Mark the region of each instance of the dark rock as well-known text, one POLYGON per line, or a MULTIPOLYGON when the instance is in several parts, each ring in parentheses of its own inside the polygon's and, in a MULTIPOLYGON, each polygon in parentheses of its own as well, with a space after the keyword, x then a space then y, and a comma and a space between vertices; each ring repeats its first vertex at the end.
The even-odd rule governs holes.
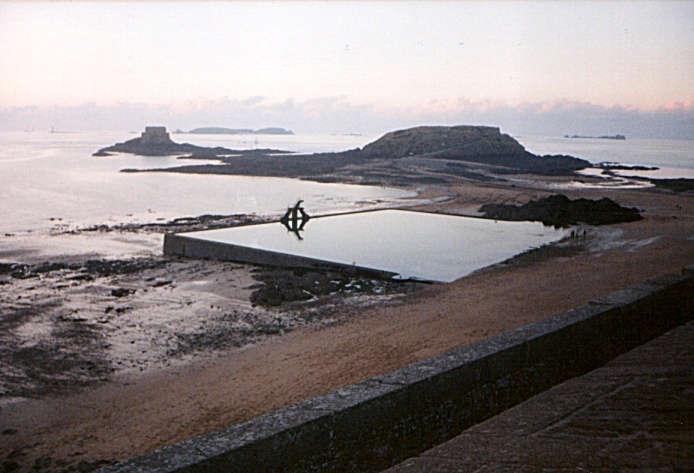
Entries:
POLYGON ((152 285, 152 287, 160 287, 172 284, 174 282, 170 280, 158 280, 160 281, 155 281, 152 285))
POLYGON ((370 155, 395 158, 418 155, 455 151, 453 154, 461 158, 467 157, 519 155, 525 152, 524 147, 509 135, 501 134, 499 128, 480 126, 456 126, 452 127, 432 126, 422 126, 388 133, 376 141, 367 145, 363 149, 363 153, 370 155))
POLYGON ((536 201, 531 201, 521 206, 502 204, 486 204, 479 209, 486 218, 511 221, 540 221, 544 224, 560 227, 577 224, 600 225, 635 221, 643 219, 638 209, 623 207, 608 198, 603 198, 597 201, 583 198, 572 201, 566 196, 561 194, 541 198, 536 201))
MULTIPOLYGON (((196 158, 207 159, 214 158, 225 155, 237 155, 246 152, 219 147, 210 148, 198 146, 186 143, 181 144, 173 142, 166 131, 165 127, 146 127, 145 132, 139 137, 101 149, 94 153, 93 156, 108 156, 110 152, 119 152, 147 156, 165 156, 189 154, 196 158)), ((262 150, 265 152, 283 152, 278 150, 262 150)))
POLYGON ((38 277, 38 274, 32 271, 28 265, 17 265, 17 268, 11 273, 11 277, 18 279, 26 279, 38 277))
POLYGON ((407 292, 420 286, 415 283, 385 279, 380 275, 364 270, 353 269, 342 271, 325 270, 283 269, 266 268, 257 272, 252 277, 265 283, 252 293, 250 300, 254 305, 279 306, 286 303, 307 301, 337 293, 354 294, 387 294, 407 292))
POLYGON ((66 263, 58 262, 53 263, 49 262, 45 262, 34 268, 33 267, 33 272, 41 274, 46 273, 53 271, 56 271, 68 269, 75 269, 70 267, 66 263))
POLYGON ((363 148, 334 153, 319 153, 308 155, 279 156, 277 150, 258 150, 236 151, 220 148, 205 148, 170 142, 162 143, 143 146, 139 138, 100 151, 117 151, 148 155, 190 154, 189 158, 218 159, 222 164, 185 165, 166 169, 137 170, 128 168, 122 172, 167 172, 285 177, 315 180, 323 182, 346 182, 377 185, 403 185, 446 182, 455 176, 487 181, 483 174, 452 168, 442 172, 442 165, 436 164, 429 171, 448 175, 441 178, 410 170, 407 164, 401 166, 402 159, 417 158, 426 163, 440 163, 444 160, 481 164, 493 175, 511 174, 568 175, 591 165, 588 161, 570 156, 538 156, 529 152, 517 141, 494 127, 472 126, 424 126, 389 133, 363 148))
POLYGON ((694 191, 694 179, 679 178, 677 179, 649 179, 649 181, 659 188, 670 190, 674 192, 687 192, 694 191))
POLYGON ((278 277, 267 280, 265 286, 253 292, 251 296, 251 303, 269 306, 278 306, 285 302, 310 300, 314 296, 303 289, 301 283, 291 278, 278 277))
POLYGON ((507 173, 529 172, 527 173, 554 175, 569 174, 589 166, 589 161, 568 156, 537 156, 527 152, 523 146, 509 135, 500 133, 499 128, 480 126, 456 126, 452 127, 424 126, 389 133, 363 148, 362 153, 367 156, 391 159, 396 159, 411 156, 419 156, 431 159, 441 159, 466 161, 504 167, 508 168, 507 173))
POLYGON ((219 150, 214 148, 209 148, 207 149, 201 149, 193 151, 189 157, 193 159, 214 159, 219 157, 219 150))
POLYGON ((20 447, 20 448, 12 450, 7 456, 7 460, 12 460, 16 458, 20 458, 26 456, 26 454, 24 450, 26 447, 20 447))
POLYGON ((95 276, 109 276, 123 274, 128 274, 147 269, 151 269, 163 266, 165 262, 160 260, 147 258, 139 258, 141 259, 121 260, 89 260, 85 262, 82 271, 95 276))
POLYGON ((9 274, 16 279, 26 279, 36 277, 40 274, 44 274, 53 271, 68 270, 75 270, 80 267, 77 265, 72 265, 61 262, 45 262, 38 265, 32 266, 25 264, 0 263, 0 275, 9 274))
POLYGON ((74 281, 90 281, 95 280, 93 276, 89 274, 77 274, 66 277, 67 280, 74 281))
POLYGON ((0 263, 0 274, 12 274, 16 272, 24 272, 29 266, 24 264, 8 263, 0 263))
POLYGON ((98 460, 90 462, 83 460, 78 463, 77 468, 78 473, 87 473, 95 471, 100 469, 104 467, 115 463, 114 461, 104 460, 98 460))
POLYGON ((135 289, 121 288, 116 288, 118 289, 114 289, 111 291, 111 295, 118 298, 124 297, 132 294, 135 293, 135 289))
POLYGON ((447 166, 445 170, 445 174, 450 174, 466 178, 472 180, 486 182, 501 181, 505 183, 506 179, 499 178, 495 176, 491 176, 484 174, 472 171, 467 170, 469 166, 464 164, 458 163, 447 163, 447 166))
POLYGON ((637 165, 626 165, 618 163, 610 162, 601 162, 603 163, 598 163, 595 167, 608 170, 619 170, 642 171, 651 171, 658 170, 658 167, 653 167, 637 165))
POLYGON ((53 462, 52 458, 48 455, 44 455, 36 459, 33 464, 32 467, 33 470, 45 470, 50 467, 53 462))
MULTIPOLYGON (((179 144, 172 141, 169 135, 166 131, 165 127, 147 127, 140 137, 102 149, 93 154, 95 156, 103 156, 108 155, 108 152, 120 152, 148 156, 163 156, 201 152, 211 149, 189 144, 179 144)), ((232 154, 233 151, 222 148, 215 148, 222 154, 232 154)))
POLYGON ((20 469, 20 465, 16 462, 11 460, 5 460, 0 466, 0 473, 7 473, 15 471, 20 469))
POLYGON ((109 226, 107 225, 95 225, 74 230, 74 232, 98 232, 102 233, 111 232, 132 232, 136 233, 143 232, 154 232, 158 233, 171 232, 176 232, 211 229, 218 228, 224 228, 255 223, 263 223, 269 221, 270 217, 258 217, 251 214, 213 215, 206 214, 195 217, 183 217, 174 219, 170 221, 141 223, 128 223, 109 226))

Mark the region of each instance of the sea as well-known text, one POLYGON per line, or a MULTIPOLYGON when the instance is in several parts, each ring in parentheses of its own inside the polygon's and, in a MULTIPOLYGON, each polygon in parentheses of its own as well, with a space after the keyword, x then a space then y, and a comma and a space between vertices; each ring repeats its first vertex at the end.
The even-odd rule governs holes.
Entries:
POLYGON ((634 171, 628 170, 616 172, 621 175, 647 177, 658 179, 685 178, 694 179, 694 140, 636 139, 617 140, 611 139, 551 137, 541 136, 513 136, 530 152, 540 155, 555 155, 559 154, 568 155, 585 159, 594 164, 603 163, 617 163, 629 166, 642 166, 659 168, 652 171, 634 171))
MULTIPOLYGON (((76 228, 99 224, 146 223, 206 214, 229 215, 236 214, 277 215, 298 200, 303 198, 305 207, 316 214, 388 207, 416 197, 414 192, 387 187, 316 183, 294 179, 236 176, 199 175, 176 173, 122 173, 123 168, 145 169, 173 167, 192 163, 172 157, 146 157, 121 154, 105 157, 91 156, 98 149, 139 136, 128 132, 58 133, 34 132, 0 132, 0 235, 18 232, 39 232, 55 227, 76 228)), ((594 163, 607 162, 658 167, 659 171, 637 172, 656 178, 694 178, 694 141, 630 139, 625 140, 573 139, 559 137, 515 136, 530 151, 537 154, 566 154, 586 159, 594 163)), ((297 134, 290 135, 213 135, 171 134, 173 140, 204 146, 221 146, 234 149, 272 148, 304 153, 341 151, 361 147, 377 139, 380 135, 336 134, 297 134)))
MULTIPOLYGON (((333 212, 385 206, 401 199, 415 196, 414 192, 391 188, 317 183, 292 179, 236 176, 199 175, 175 173, 121 173, 123 169, 153 169, 205 163, 198 160, 180 160, 175 157, 146 157, 122 154, 105 157, 91 156, 98 149, 131 139, 140 135, 127 133, 57 133, 26 132, 22 133, 0 133, 0 234, 7 233, 44 230, 59 224, 66 227, 85 227, 98 224, 145 223, 206 214, 225 215, 241 214, 270 215, 281 214, 298 200, 303 198, 305 207, 315 213, 333 212)), ((173 134, 173 140, 204 146, 221 146, 236 149, 271 148, 307 153, 348 149, 365 144, 354 136, 326 135, 265 135, 259 136, 173 134)))

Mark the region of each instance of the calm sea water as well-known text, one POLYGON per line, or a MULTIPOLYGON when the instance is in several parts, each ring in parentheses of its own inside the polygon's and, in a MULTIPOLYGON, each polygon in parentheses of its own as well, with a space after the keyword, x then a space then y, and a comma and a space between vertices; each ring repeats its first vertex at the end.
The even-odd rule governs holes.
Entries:
MULTIPOLYGON (((103 223, 146 222, 207 214, 253 213, 259 215, 272 215, 281 213, 298 199, 304 199, 305 207, 315 213, 372 208, 413 196, 413 193, 391 188, 316 183, 290 179, 232 176, 196 175, 169 173, 120 173, 123 168, 143 169, 178 166, 189 163, 172 157, 144 157, 125 154, 107 157, 92 157, 95 150, 138 136, 125 133, 0 133, 0 232, 6 233, 49 228, 57 223, 72 226, 84 226, 103 223)), ((244 136, 174 135, 174 140, 208 146, 218 145, 233 148, 277 148, 303 152, 343 150, 362 145, 362 137, 323 135, 287 136, 244 136)))
MULTIPOLYGON (((49 228, 58 222, 69 226, 129 222, 148 222, 209 213, 214 214, 254 213, 260 215, 276 215, 297 199, 304 199, 306 208, 316 213, 372 208, 389 204, 413 195, 405 191, 388 188, 316 183, 287 179, 231 176, 189 175, 170 173, 119 173, 124 168, 144 169, 175 166, 187 163, 171 157, 144 157, 125 155, 106 157, 91 157, 97 149, 133 138, 137 134, 121 133, 33 133, 0 133, 0 232, 14 232, 49 228)), ((611 161, 662 167, 653 177, 694 177, 694 142, 669 140, 631 140, 621 141, 522 136, 517 138, 529 151, 541 154, 571 154, 594 162, 611 161)), ((376 139, 379 135, 201 135, 173 134, 173 140, 207 146, 223 146, 231 148, 275 148, 307 153, 344 150, 363 146, 376 139)))
POLYGON ((656 171, 625 171, 620 174, 627 175, 636 175, 655 178, 694 178, 694 140, 665 140, 643 139, 610 140, 598 139, 574 139, 558 137, 521 136, 516 138, 531 152, 539 155, 552 154, 564 154, 585 159, 592 163, 613 162, 629 165, 637 165, 660 168, 656 171))

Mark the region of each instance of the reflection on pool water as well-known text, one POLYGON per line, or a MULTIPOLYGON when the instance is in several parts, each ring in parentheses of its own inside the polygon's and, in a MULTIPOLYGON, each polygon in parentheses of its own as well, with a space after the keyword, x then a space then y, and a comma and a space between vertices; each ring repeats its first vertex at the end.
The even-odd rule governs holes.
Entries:
POLYGON ((565 232, 534 222, 510 222, 401 210, 381 210, 310 218, 301 231, 292 232, 280 222, 188 233, 184 237, 240 246, 395 273, 404 278, 443 282, 449 282, 467 275, 476 270, 502 261, 531 248, 540 246, 560 239, 565 232))

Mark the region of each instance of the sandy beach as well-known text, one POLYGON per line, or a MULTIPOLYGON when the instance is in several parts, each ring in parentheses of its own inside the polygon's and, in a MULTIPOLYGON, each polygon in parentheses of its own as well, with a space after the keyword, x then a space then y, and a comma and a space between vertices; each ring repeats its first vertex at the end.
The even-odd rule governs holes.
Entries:
MULTIPOLYGON (((74 256, 75 264, 26 279, 4 277, 0 302, 4 310, 15 310, 16 320, 31 316, 33 325, 22 347, 42 346, 40 334, 58 340, 49 354, 54 371, 45 366, 7 373, 13 381, 3 386, 0 415, 0 457, 4 471, 75 471, 88 471, 218 429, 446 351, 453 348, 542 319, 640 281, 666 273, 679 273, 684 266, 694 263, 694 201, 691 196, 652 188, 636 189, 586 189, 560 190, 571 198, 611 198, 622 205, 642 209, 643 221, 587 228, 586 238, 569 238, 480 271, 449 284, 406 286, 328 296, 317 301, 276 308, 253 307, 248 298, 258 286, 253 266, 188 260, 166 260, 158 254, 159 233, 118 233, 119 239, 140 241, 140 266, 124 270, 83 270, 87 255, 74 256), (40 315, 62 316, 65 329, 62 335, 40 315), (71 346, 67 341, 82 323, 82 346, 71 346), (60 370, 60 364, 78 360, 85 364, 60 370)), ((555 193, 542 178, 527 184, 469 182, 429 188, 423 195, 433 199, 418 209, 464 215, 479 215, 478 208, 485 203, 521 203, 555 193)))

